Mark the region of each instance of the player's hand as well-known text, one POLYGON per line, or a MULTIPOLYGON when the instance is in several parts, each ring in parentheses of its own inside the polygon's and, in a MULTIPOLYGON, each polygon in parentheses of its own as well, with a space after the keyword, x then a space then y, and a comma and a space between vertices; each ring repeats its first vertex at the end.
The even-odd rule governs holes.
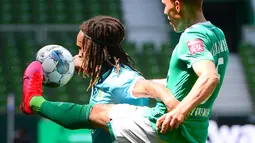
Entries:
POLYGON ((178 108, 175 108, 175 109, 165 114, 158 119, 156 124, 157 130, 158 130, 162 133, 164 133, 168 130, 172 130, 172 129, 180 127, 178 126, 183 123, 185 119, 185 115, 182 113, 181 112, 178 108))

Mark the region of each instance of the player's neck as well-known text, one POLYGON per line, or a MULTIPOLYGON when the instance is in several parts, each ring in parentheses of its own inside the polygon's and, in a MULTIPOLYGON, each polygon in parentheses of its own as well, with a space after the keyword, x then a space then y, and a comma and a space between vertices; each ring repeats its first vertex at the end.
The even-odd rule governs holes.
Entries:
POLYGON ((187 28, 193 25, 199 23, 207 21, 206 20, 202 12, 198 11, 200 12, 194 13, 187 13, 187 17, 188 17, 185 21, 185 27, 187 28))

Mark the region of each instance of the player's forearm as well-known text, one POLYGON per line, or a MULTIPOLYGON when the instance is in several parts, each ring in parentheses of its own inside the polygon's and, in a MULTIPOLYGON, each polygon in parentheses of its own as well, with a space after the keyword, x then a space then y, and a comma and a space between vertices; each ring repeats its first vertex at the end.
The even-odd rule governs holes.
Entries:
POLYGON ((159 99, 167 106, 168 110, 170 110, 174 108, 180 102, 176 99, 175 99, 170 90, 166 88, 166 86, 152 81, 150 80, 140 80, 142 79, 138 80, 132 90, 132 92, 133 96, 141 98, 141 97, 150 98, 154 98, 159 99))
POLYGON ((165 87, 164 85, 154 82, 149 82, 145 89, 146 89, 148 95, 149 95, 153 98, 157 98, 159 99, 167 106, 168 110, 171 110, 176 107, 179 103, 179 101, 175 98, 174 97, 170 90, 165 87))
POLYGON ((166 78, 162 79, 152 79, 151 81, 161 84, 166 86, 166 78))
POLYGON ((181 102, 178 106, 178 107, 184 115, 188 115, 192 110, 208 98, 212 93, 219 82, 219 79, 217 75, 213 74, 214 75, 206 74, 205 75, 201 75, 198 79, 190 92, 181 102))

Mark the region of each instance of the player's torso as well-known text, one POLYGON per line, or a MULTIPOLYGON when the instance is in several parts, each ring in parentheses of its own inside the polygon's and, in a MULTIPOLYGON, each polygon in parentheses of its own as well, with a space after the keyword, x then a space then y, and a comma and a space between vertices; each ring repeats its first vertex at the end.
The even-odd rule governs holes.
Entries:
MULTIPOLYGON (((205 40, 201 39, 208 42, 205 43, 208 51, 209 51, 213 58, 213 62, 214 62, 218 71, 220 78, 220 82, 209 99, 207 99, 200 105, 197 107, 202 107, 197 109, 198 111, 190 112, 191 116, 196 115, 201 116, 205 116, 209 115, 211 111, 212 105, 217 96, 223 81, 228 61, 228 57, 229 53, 228 48, 224 34, 221 30, 213 25, 209 22, 197 25, 191 31, 195 33, 197 31, 198 34, 204 35, 205 40)), ((192 68, 187 67, 187 64, 183 61, 182 54, 180 54, 181 47, 178 43, 172 54, 168 73, 167 82, 167 86, 172 92, 177 99, 181 101, 189 92, 192 88, 198 78, 198 77, 192 68)), ((179 39, 183 41, 182 37, 179 39)), ((185 35, 185 31, 184 33, 181 35, 185 35)))
MULTIPOLYGON (((226 68, 228 61, 228 57, 229 53, 224 34, 221 30, 210 23, 196 25, 192 30, 192 32, 204 35, 208 50, 213 58, 213 61, 217 67, 218 72, 220 76, 220 82, 214 91, 212 95, 201 104, 194 109, 190 114, 184 124, 185 125, 180 127, 187 131, 185 131, 181 134, 186 134, 186 136, 190 136, 189 140, 192 140, 192 136, 196 138, 201 141, 206 139, 208 126, 208 121, 211 115, 212 106, 217 96, 225 75, 226 68), (195 127, 196 129, 201 130, 197 132, 193 131, 195 127)), ((181 36, 179 42, 175 48, 173 52, 171 57, 167 79, 167 86, 172 92, 175 97, 176 98, 181 101, 190 91, 196 81, 198 77, 195 73, 191 67, 188 67, 184 60, 183 56, 180 51, 184 48, 180 44, 185 36, 185 31, 181 36)), ((163 114, 162 112, 166 112, 165 106, 162 102, 158 102, 156 107, 152 113, 150 117, 152 122, 156 121, 157 117, 163 114)), ((190 46, 190 52, 195 52, 201 49, 193 49, 190 46)), ((163 138, 168 138, 166 134, 163 138)))
MULTIPOLYGON (((112 71, 107 71, 110 73, 105 73, 103 77, 104 78, 102 82, 100 82, 94 86, 92 88, 90 100, 90 104, 123 104, 125 103, 133 105, 142 106, 148 106, 149 102, 149 100, 144 98, 137 99, 131 98, 126 98, 123 91, 123 94, 116 95, 112 95, 109 88, 111 87, 112 82, 117 81, 111 79, 118 74, 112 71)), ((93 143, 112 143, 111 136, 108 132, 103 129, 92 129, 91 131, 93 143)), ((139 74, 128 67, 124 68, 121 68, 121 73, 119 74, 124 74, 125 76, 125 78, 135 78, 141 75, 139 75, 139 74)))
MULTIPOLYGON (((122 80, 120 77, 117 81, 112 79, 119 75, 113 71, 107 71, 109 72, 104 74, 105 76, 102 82, 97 83, 96 85, 92 87, 90 100, 90 104, 99 104, 97 103, 104 104, 128 104, 140 106, 148 106, 148 99, 144 98, 127 98, 126 94, 125 96, 125 91, 123 91, 123 94, 113 95, 110 90, 111 86, 112 83, 113 85, 113 82, 117 82, 117 85, 119 80, 122 80)), ((143 78, 135 71, 126 66, 125 68, 121 67, 121 76, 126 78, 131 79, 139 77, 143 78)), ((120 87, 123 85, 119 85, 120 87)))

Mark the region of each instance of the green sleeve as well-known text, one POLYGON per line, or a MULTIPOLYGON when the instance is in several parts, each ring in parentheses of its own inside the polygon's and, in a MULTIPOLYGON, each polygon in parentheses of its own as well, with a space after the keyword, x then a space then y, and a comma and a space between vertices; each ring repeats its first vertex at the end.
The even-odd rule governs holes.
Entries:
POLYGON ((214 59, 210 51, 210 43, 208 39, 207 41, 207 38, 201 34, 193 33, 185 33, 181 36, 180 41, 178 47, 178 57, 186 63, 188 68, 191 68, 193 63, 194 63, 200 60, 209 60, 213 62, 214 62, 214 59))

